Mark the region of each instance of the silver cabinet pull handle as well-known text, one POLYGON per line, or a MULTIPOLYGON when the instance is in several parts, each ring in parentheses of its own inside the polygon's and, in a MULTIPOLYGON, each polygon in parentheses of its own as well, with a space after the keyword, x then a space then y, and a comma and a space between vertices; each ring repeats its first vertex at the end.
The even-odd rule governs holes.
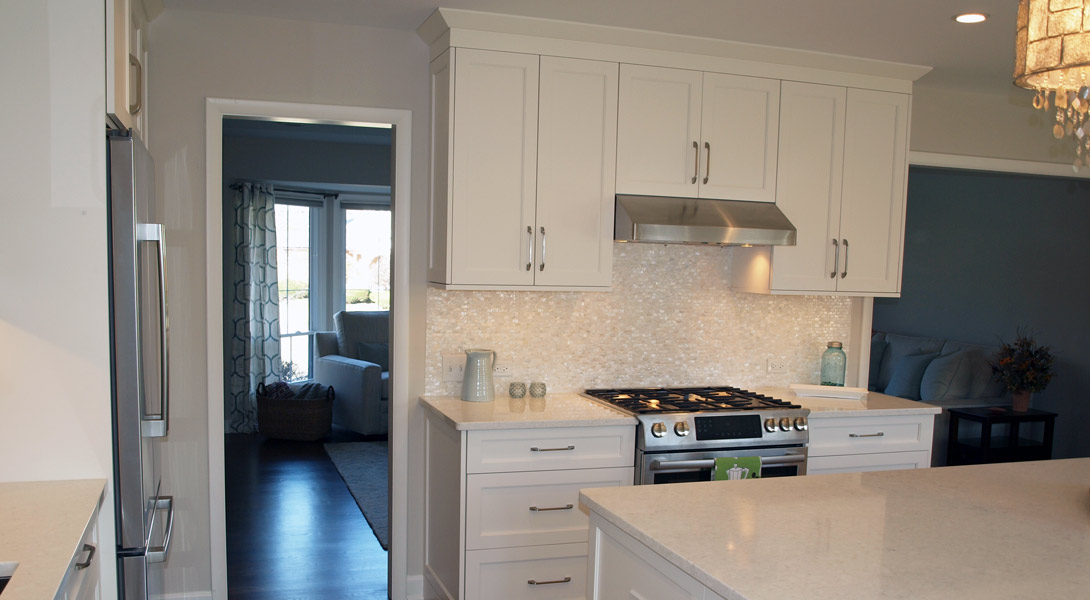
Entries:
POLYGON ((162 546, 156 546, 148 548, 145 556, 148 563, 161 563, 166 561, 169 552, 171 541, 174 515, 173 496, 162 496, 156 499, 154 510, 168 510, 167 523, 162 546))
POLYGON ((879 437, 884 437, 884 432, 876 432, 878 433, 864 434, 850 433, 848 437, 855 438, 879 437))
POLYGON ((528 253, 529 261, 527 262, 525 270, 527 271, 531 271, 532 267, 534 251, 533 245, 533 233, 532 226, 528 225, 526 229, 528 234, 528 253))
POLYGON ((543 272, 545 268, 546 254, 546 232, 543 226, 540 228, 541 240, 541 260, 539 270, 543 272))
POLYGON ((697 141, 693 141, 694 155, 694 173, 690 183, 694 184, 697 182, 699 170, 699 145, 697 141))
POLYGON ((144 437, 165 437, 169 429, 169 359, 168 355, 169 337, 169 330, 167 312, 167 287, 165 271, 165 245, 164 226, 160 224, 140 224, 136 239, 141 242, 152 242, 156 244, 158 273, 158 305, 160 325, 160 344, 159 348, 161 408, 159 414, 149 414, 146 410, 141 422, 142 433, 144 437))
POLYGON ((832 239, 832 243, 835 249, 834 260, 834 268, 830 275, 830 277, 835 279, 837 275, 837 271, 839 263, 840 246, 838 240, 834 238, 832 239))
POLYGON ((530 585, 542 585, 555 584, 566 583, 571 582, 572 578, 570 577, 564 577, 563 579, 547 581, 538 581, 531 579, 526 582, 530 585))
POLYGON ((844 262, 844 267, 841 273, 841 279, 846 278, 848 273, 848 255, 849 245, 847 239, 843 239, 842 244, 844 248, 845 261, 844 262))
POLYGON ((562 510, 569 510, 574 508, 573 504, 566 504, 566 506, 541 508, 534 506, 529 507, 529 510, 535 512, 557 511, 562 510))
POLYGON ((137 57, 132 54, 129 54, 129 65, 136 68, 137 80, 136 88, 137 92, 137 98, 136 102, 129 105, 129 114, 135 116, 142 108, 143 78, 143 73, 142 66, 137 57))
POLYGON ((81 570, 90 566, 91 565, 96 551, 96 546, 89 544, 83 544, 82 551, 88 553, 86 558, 83 562, 78 562, 74 565, 76 570, 81 570))
POLYGON ((564 451, 570 451, 575 449, 575 445, 569 445, 565 447, 549 448, 544 448, 532 447, 529 449, 533 452, 541 452, 564 451))
POLYGON ((704 145, 706 152, 706 163, 705 176, 703 179, 703 183, 706 184, 708 183, 710 174, 710 143, 706 141, 704 145))

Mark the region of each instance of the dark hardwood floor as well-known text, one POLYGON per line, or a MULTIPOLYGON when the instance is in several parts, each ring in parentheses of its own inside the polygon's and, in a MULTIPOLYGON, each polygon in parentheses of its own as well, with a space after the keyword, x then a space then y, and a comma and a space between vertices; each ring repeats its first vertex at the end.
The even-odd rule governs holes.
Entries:
POLYGON ((260 435, 230 434, 225 436, 226 514, 228 590, 230 600, 328 600, 351 599, 383 600, 387 598, 387 557, 321 444, 325 441, 358 441, 364 437, 342 430, 335 430, 330 439, 312 443, 272 440, 260 435))

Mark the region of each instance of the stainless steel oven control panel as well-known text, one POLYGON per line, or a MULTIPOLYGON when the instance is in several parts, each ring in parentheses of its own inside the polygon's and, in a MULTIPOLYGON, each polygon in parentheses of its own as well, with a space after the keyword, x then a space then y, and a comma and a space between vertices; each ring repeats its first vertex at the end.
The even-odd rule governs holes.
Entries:
POLYGON ((640 421, 638 447, 649 450, 686 449, 713 449, 807 444, 808 440, 808 409, 783 409, 778 410, 719 413, 669 413, 637 416, 640 421))

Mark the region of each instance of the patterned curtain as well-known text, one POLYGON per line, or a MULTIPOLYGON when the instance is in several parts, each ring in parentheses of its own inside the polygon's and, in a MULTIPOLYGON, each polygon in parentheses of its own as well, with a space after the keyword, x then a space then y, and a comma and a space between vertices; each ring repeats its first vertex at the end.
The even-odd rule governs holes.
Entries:
POLYGON ((244 182, 237 187, 233 204, 235 217, 232 232, 234 253, 232 310, 230 315, 233 332, 231 343, 231 371, 229 377, 229 397, 225 403, 225 432, 252 433, 257 431, 256 387, 260 383, 271 383, 281 379, 279 315, 276 254, 275 197, 272 185, 244 182))

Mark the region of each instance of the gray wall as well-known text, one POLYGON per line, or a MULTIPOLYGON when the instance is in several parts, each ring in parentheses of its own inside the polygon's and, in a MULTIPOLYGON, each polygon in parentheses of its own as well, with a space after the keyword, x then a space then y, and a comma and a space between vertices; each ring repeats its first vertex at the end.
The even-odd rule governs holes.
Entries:
POLYGON ((873 327, 883 331, 948 338, 968 342, 997 345, 999 338, 1011 340, 1019 327, 1036 334, 1039 341, 1052 347, 1056 358, 1053 380, 1047 389, 1034 395, 1033 407, 1058 412, 1054 457, 1090 456, 1090 439, 1080 425, 1090 418, 1090 317, 1086 299, 1090 293, 1090 256, 1082 246, 1090 220, 1090 182, 1081 180, 912 167, 909 178, 902 298, 875 300, 873 327))

